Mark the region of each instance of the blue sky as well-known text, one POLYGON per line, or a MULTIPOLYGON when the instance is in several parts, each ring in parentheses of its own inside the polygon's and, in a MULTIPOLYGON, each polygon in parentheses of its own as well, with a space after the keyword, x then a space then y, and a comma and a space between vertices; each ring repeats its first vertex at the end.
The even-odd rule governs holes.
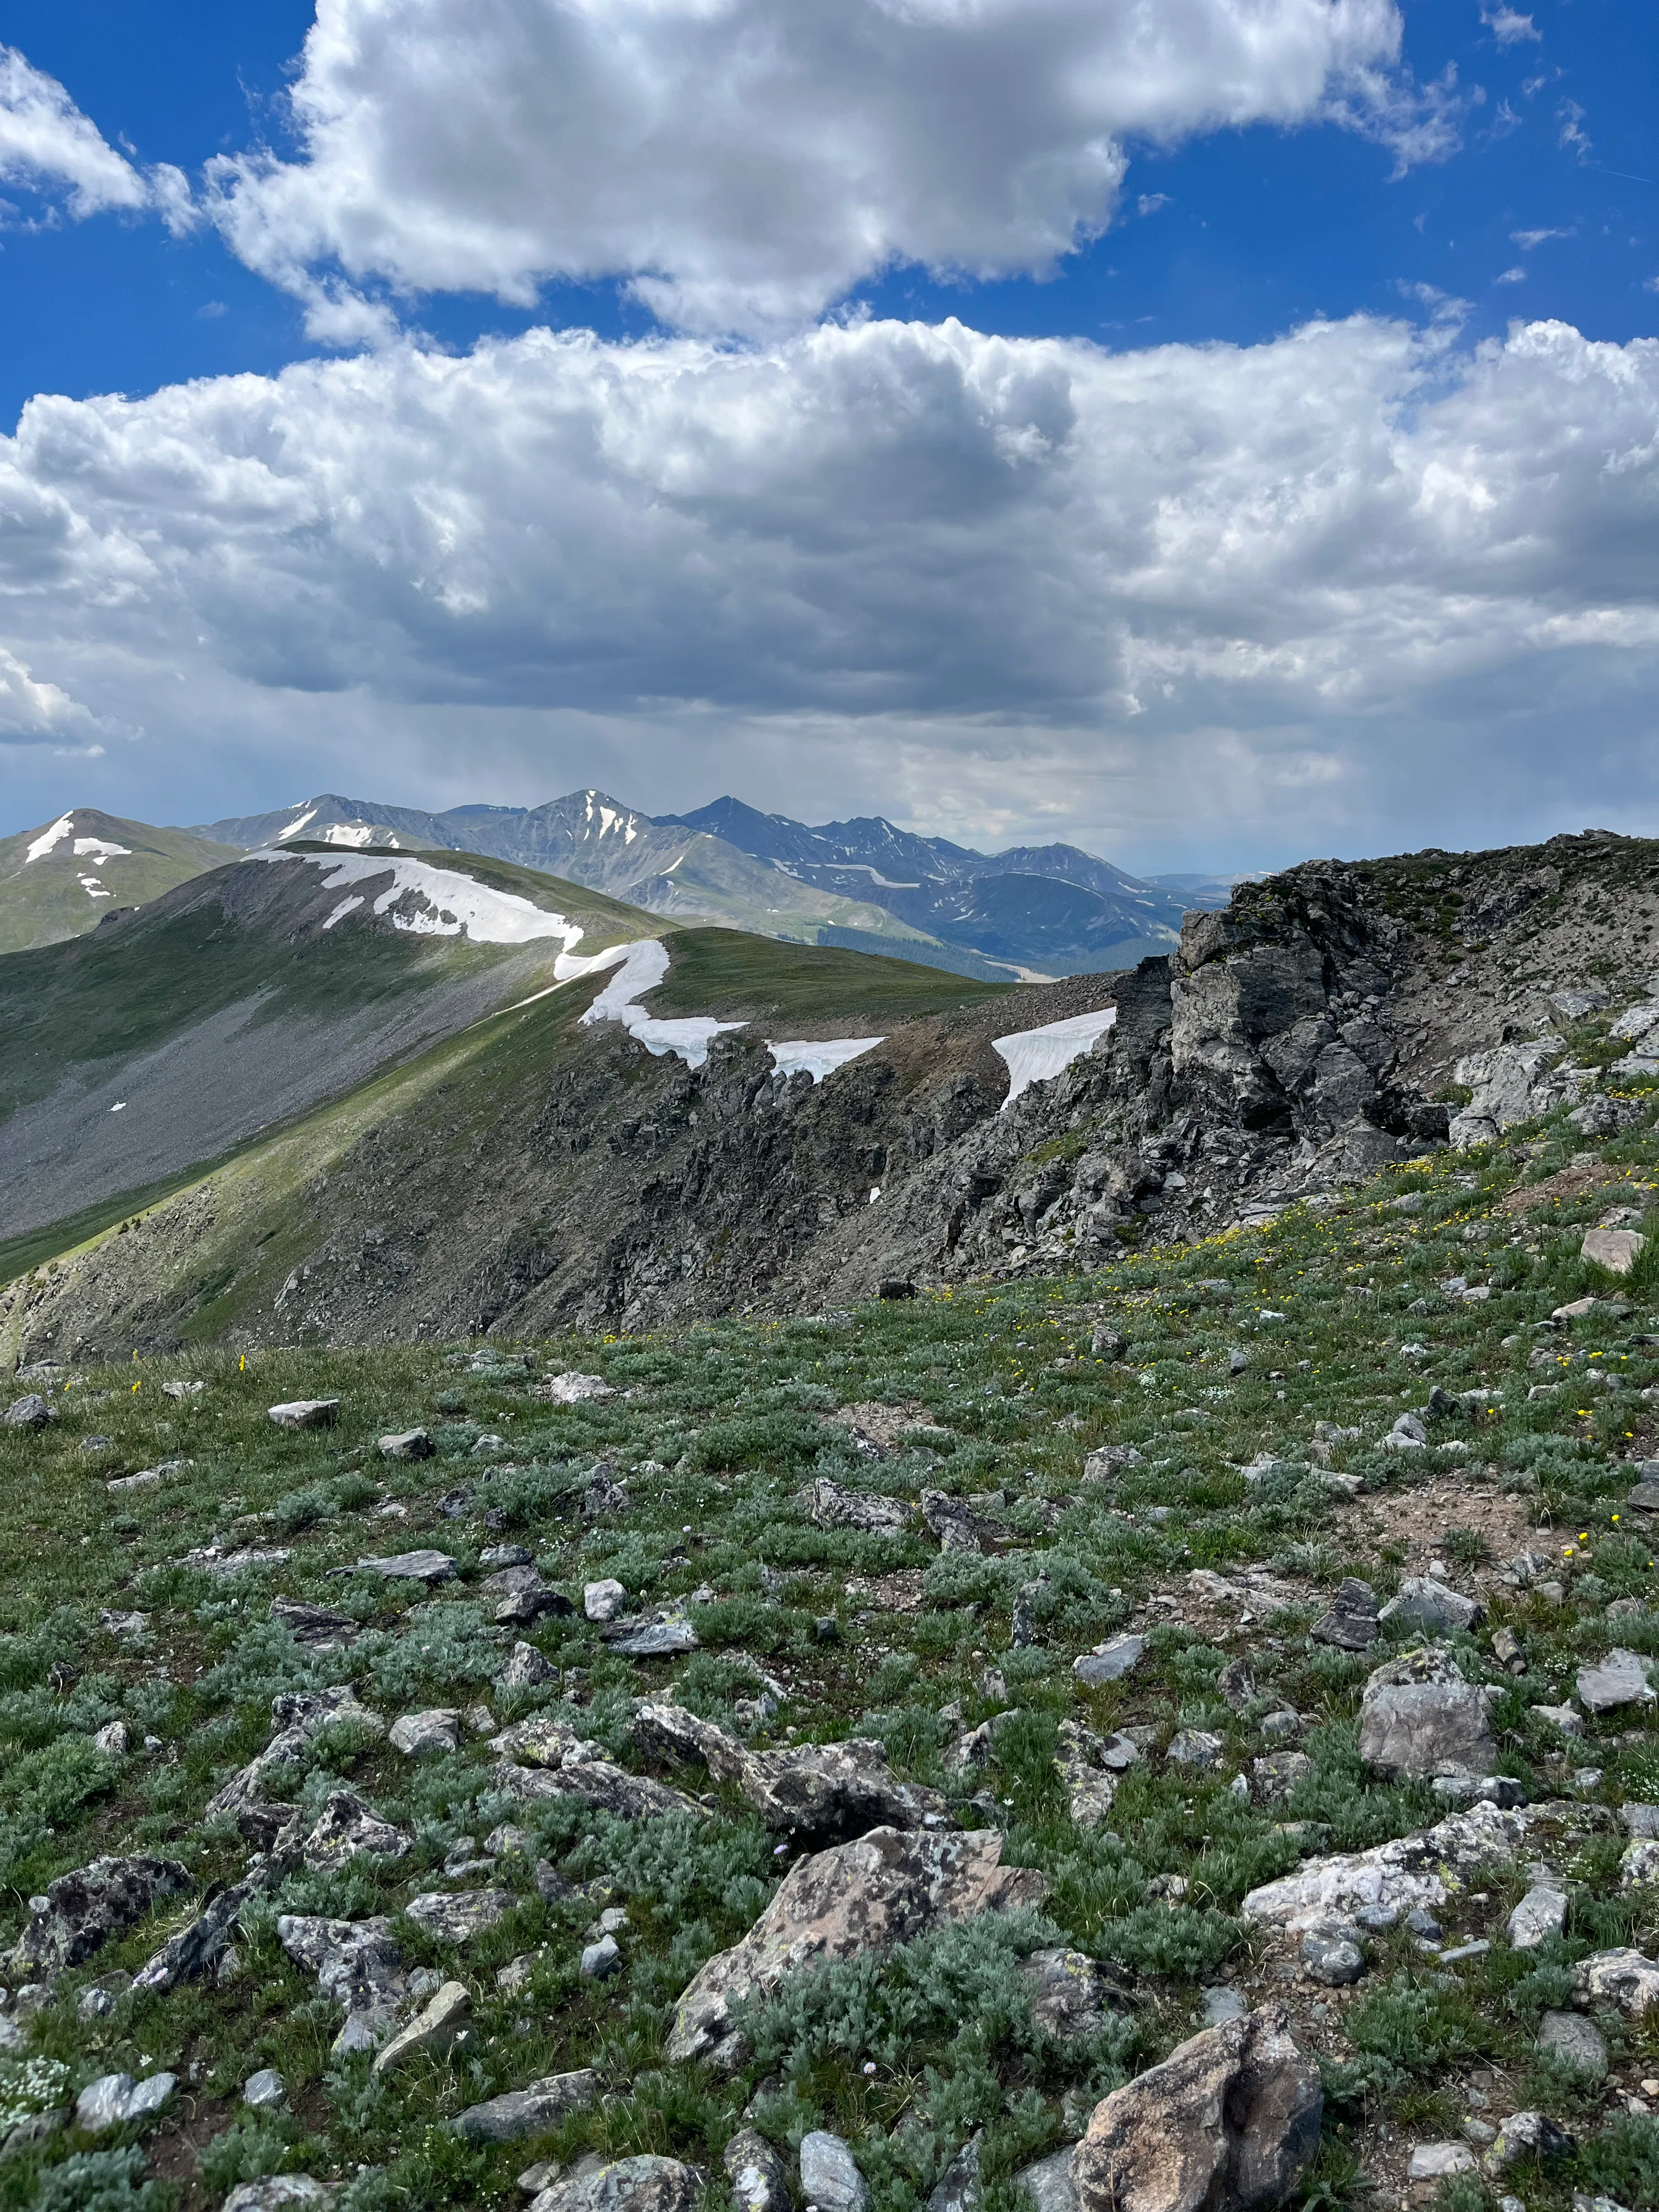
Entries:
MULTIPOLYGON (((1516 10, 1450 0, 1390 8, 1352 0, 1343 46, 1324 0, 1269 0, 1288 73, 1324 40, 1334 58, 1297 91, 1204 74, 1203 34, 1233 23, 1229 0, 1187 0, 1194 42, 1174 103, 1131 45, 1104 52, 1119 180, 1094 201, 1066 96, 1088 52, 999 102, 994 54, 939 118, 915 89, 829 48, 802 137, 823 140, 827 168, 744 167, 714 139, 666 148, 655 183, 626 145, 632 90, 590 141, 556 100, 521 104, 490 43, 539 36, 566 0, 337 0, 342 59, 300 61, 313 11, 297 3, 10 0, 0 40, 61 94, 133 181, 127 204, 80 210, 49 161, 13 158, 0 185, 0 424, 45 394, 77 404, 9 449, 23 498, 52 523, 0 525, 0 834, 80 797, 155 817, 250 810, 325 784, 417 803, 538 797, 592 780, 648 808, 690 805, 723 788, 796 812, 880 809, 955 836, 1072 834, 1142 864, 1236 866, 1398 837, 1422 797, 1412 736, 1448 769, 1437 842, 1546 832, 1586 804, 1659 828, 1645 738, 1656 626, 1643 428, 1659 376, 1644 350, 1659 301, 1659 177, 1652 17, 1593 0, 1516 10), (640 340, 675 347, 685 410, 599 482, 559 453, 534 506, 512 440, 583 412, 594 452, 641 422, 640 340), (1326 534, 1374 508, 1401 532, 1384 622, 1371 568, 1310 615, 1326 534), (684 500, 673 471, 731 430, 735 392, 807 457, 764 483, 737 447, 684 500), (1607 457, 1573 489, 1540 451, 1589 378, 1607 457), (1556 502, 1553 568, 1513 528, 1472 556, 1468 533, 1535 478, 1556 502), (1076 242, 1043 270, 1026 213, 1048 131, 1076 242), (471 382, 465 470, 431 441, 429 364, 448 357, 471 382), (1215 564, 1266 504, 1295 518, 1270 547, 1279 597, 1215 564), (1157 428, 1121 434, 1151 382, 1168 385, 1170 439, 1215 442, 1214 470, 1193 471, 1157 428), (981 432, 1001 458, 1044 456, 1030 511, 975 472, 981 432), (878 176, 838 230, 811 204, 856 157, 878 176), (259 544, 219 491, 260 450, 259 544), (404 46, 432 40, 432 70, 404 81, 378 44, 394 16, 404 46), (326 144, 289 111, 292 86, 346 107, 326 144), (550 564, 538 586, 484 552, 517 534, 550 564), (58 459, 65 442, 99 453, 95 514, 58 459), (847 243, 873 209, 896 243, 884 268, 847 243), (393 150, 336 222, 334 210, 372 138, 393 150), (1173 512, 1202 563, 1144 556, 1173 512), (1547 319, 1578 333, 1583 360, 1514 335, 1547 319), (943 252, 1009 265, 988 279, 927 273, 943 252), (585 328, 600 349, 579 361, 532 335, 585 328), (789 572, 769 628, 762 604, 771 546, 789 572), (1589 592, 1584 544, 1627 549, 1589 592), (872 157, 865 121, 892 90, 895 116, 872 157), (1292 336, 1324 322, 1350 333, 1317 354, 1292 336), (996 338, 1061 341, 1062 353, 987 351, 996 338), (426 193, 434 116, 453 143, 426 193), (1212 391, 1196 348, 1236 348, 1212 391), (1063 559, 1043 533, 1042 510, 1077 532, 1063 559), (890 319, 927 326, 921 348, 881 333, 890 319), (1565 776, 1560 746, 1605 732, 1565 776), (997 171, 1005 120, 1025 167, 997 171), (1492 595, 1486 651, 1470 596, 1492 595), (1216 123, 1227 100, 1267 119, 1216 123), (181 173, 167 213, 155 165, 181 173), (887 514, 879 484, 913 486, 887 514)), ((1031 44, 1081 37, 1067 0, 1030 0, 1031 44)), ((829 13, 880 17, 879 0, 825 0, 829 13)), ((721 74, 719 43, 684 65, 721 74)))

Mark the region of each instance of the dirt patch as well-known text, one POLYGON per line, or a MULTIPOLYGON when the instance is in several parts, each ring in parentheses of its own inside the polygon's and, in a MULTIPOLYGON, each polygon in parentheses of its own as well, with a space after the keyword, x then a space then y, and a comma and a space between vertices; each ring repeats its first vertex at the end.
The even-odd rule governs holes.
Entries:
POLYGON ((844 1584, 845 1594, 874 1611, 904 1613, 919 1612, 922 1602, 923 1571, 919 1569, 899 1570, 878 1577, 854 1577, 844 1584))
POLYGON ((902 1432, 920 1427, 938 1426, 931 1410, 916 1401, 895 1405, 879 1401, 862 1401, 843 1407, 829 1417, 831 1421, 851 1430, 854 1434, 887 1452, 895 1448, 902 1432))
POLYGON ((1455 1474, 1438 1478, 1418 1489, 1360 1496, 1352 1508, 1365 1526, 1364 1543, 1373 1549, 1389 1545, 1403 1547, 1406 1556, 1400 1570, 1404 1576, 1425 1575, 1431 1560, 1440 1560, 1449 1568, 1451 1585, 1475 1593, 1495 1584, 1509 1560, 1522 1551, 1545 1549, 1553 1532, 1547 1520, 1540 1527, 1538 1501, 1459 1480, 1455 1474), (1468 1529, 1484 1541, 1488 1557, 1473 1568, 1461 1565, 1445 1546, 1448 1534, 1468 1529))
POLYGON ((1518 1218, 1540 1206, 1576 1202, 1590 1192, 1606 1192, 1611 1200, 1641 1194, 1643 1203, 1655 1188, 1654 1182, 1641 1178, 1635 1168, 1610 1170, 1606 1164, 1598 1160, 1570 1165, 1534 1183, 1522 1186, 1508 1193, 1498 1203, 1498 1211, 1511 1218, 1518 1218))

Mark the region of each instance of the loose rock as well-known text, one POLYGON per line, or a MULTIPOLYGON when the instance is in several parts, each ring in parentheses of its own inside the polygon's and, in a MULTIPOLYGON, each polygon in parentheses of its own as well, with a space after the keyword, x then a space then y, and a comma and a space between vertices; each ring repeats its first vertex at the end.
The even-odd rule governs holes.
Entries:
POLYGON ((1425 1650, 1377 1668, 1368 1680, 1361 1704, 1360 1755, 1383 1773, 1400 1778, 1425 1778, 1440 1774, 1490 1775, 1496 1764, 1497 1747, 1491 1733, 1488 1692, 1481 1686, 1468 1684, 1455 1661, 1443 1653, 1425 1650))
POLYGON ((295 1431, 317 1428, 332 1424, 337 1418, 342 1401, 337 1398, 290 1401, 269 1407, 267 1415, 272 1424, 281 1428, 295 1431))
POLYGON ((1656 1695, 1650 1680, 1648 1662, 1635 1652, 1617 1646, 1601 1662, 1579 1667, 1576 1686, 1579 1700, 1588 1712, 1597 1715, 1637 1704, 1650 1704, 1656 1695))
POLYGON ((1224 2026, 1204 2030, 1098 2106, 1074 2154, 1073 2173, 1081 2212, 1238 2212, 1277 2203, 1289 2193, 1317 2148, 1322 2102, 1318 2068, 1295 2046, 1283 2007, 1270 2004, 1224 2026))
POLYGON ((599 2077, 592 2069, 583 2069, 540 2080, 462 2111, 450 2124, 455 2133, 472 2142, 505 2143, 545 2132, 570 2112, 592 2104, 599 2093, 599 2077))
POLYGON ((886 1949, 946 1923, 965 1921, 981 1912, 1040 1903, 1047 1883, 1035 1870, 1001 1868, 1002 1836, 994 1830, 951 1835, 904 1832, 889 1827, 799 1861, 742 1942, 708 1960, 680 1997, 666 2051, 673 2061, 702 2056, 731 2031, 730 2004, 753 1992, 769 1996, 793 1972, 810 1963, 886 1949))
POLYGON ((799 2154, 802 2190, 806 2198, 822 2212, 866 2212, 871 2193, 846 2142, 825 2130, 811 2130, 802 2137, 799 2154))

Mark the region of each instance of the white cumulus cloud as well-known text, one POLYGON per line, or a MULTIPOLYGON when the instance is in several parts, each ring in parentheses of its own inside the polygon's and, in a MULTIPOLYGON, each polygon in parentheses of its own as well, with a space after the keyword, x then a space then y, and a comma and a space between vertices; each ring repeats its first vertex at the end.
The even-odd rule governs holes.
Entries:
POLYGON ((6 648, 0 646, 0 743, 38 743, 54 739, 89 720, 86 709, 67 692, 51 682, 35 679, 26 663, 6 648))
POLYGON ((189 227, 194 219, 187 183, 179 171, 165 163, 142 172, 111 147, 91 120, 78 109, 62 84, 33 67, 19 50, 0 45, 0 183, 28 189, 76 220, 109 210, 156 210, 175 232, 189 227))
POLYGON ((547 279, 622 276, 663 319, 689 329, 765 331, 807 320, 861 280, 897 261, 979 276, 1045 270, 1110 221, 1133 137, 1165 143, 1224 126, 1333 118, 1388 140, 1407 161, 1449 150, 1454 101, 1444 86, 1419 94, 1395 73, 1401 25, 1393 0, 327 0, 309 34, 290 98, 301 155, 239 154, 210 165, 215 219, 244 261, 308 301, 314 333, 343 343, 388 334, 390 308, 371 292, 477 291, 526 304, 547 279))
POLYGON ((1547 322, 1462 352, 1451 329, 1357 318, 1254 347, 1176 346, 1115 356, 1079 341, 994 338, 963 326, 866 322, 739 350, 689 337, 628 346, 542 331, 453 358, 413 346, 168 389, 144 399, 37 398, 0 449, 0 599, 12 640, 100 714, 144 726, 143 762, 201 819, 199 764, 217 745, 270 744, 285 792, 306 757, 319 785, 409 793, 538 796, 591 780, 660 807, 732 785, 801 811, 808 790, 968 822, 984 814, 1158 828, 1210 815, 1310 842, 1346 822, 1373 848, 1395 813, 1444 842, 1460 789, 1486 821, 1523 791, 1528 806, 1659 804, 1647 709, 1659 665, 1659 341, 1600 343, 1547 322))

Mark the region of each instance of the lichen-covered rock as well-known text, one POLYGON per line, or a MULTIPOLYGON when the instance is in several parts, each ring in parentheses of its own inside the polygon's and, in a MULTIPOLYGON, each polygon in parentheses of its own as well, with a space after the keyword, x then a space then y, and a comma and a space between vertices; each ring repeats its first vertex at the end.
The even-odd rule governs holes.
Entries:
POLYGON ((46 1887, 45 1908, 34 1914, 3 1962, 6 1972, 17 1983, 48 1979, 91 1957, 110 1937, 147 1914, 159 1899, 171 1895, 188 1881, 187 1871, 179 1862, 141 1853, 121 1856, 103 1856, 57 1878, 46 1887))
POLYGON ((1284 2008, 1272 2004, 1195 2036, 1097 2106, 1073 2157, 1073 2173, 1081 2212, 1242 2212, 1277 2203, 1287 2195, 1313 2156, 1319 2137, 1322 2099, 1318 2068, 1293 2043, 1284 2008))
POLYGON ((532 2199, 529 2212, 695 2212, 702 2188, 697 2170, 672 2159, 653 2154, 643 2154, 597 2165, 586 2172, 579 2171, 550 2185, 532 2199))
POLYGON ((708 1960, 681 1996, 666 2049, 672 2059, 702 2057, 731 2030, 730 2005, 751 1994, 769 1995, 791 1974, 824 1960, 887 1949, 944 1924, 1041 1901, 1048 1885, 1039 1872, 1000 1865, 1003 1837, 994 1829, 949 1835, 885 1828, 803 1859, 793 1867, 763 1912, 740 1943, 708 1960))
POLYGON ((1449 1892, 1445 1876, 1486 1863, 1508 1863, 1520 1851, 1534 1816, 1529 1808, 1504 1808, 1480 1802, 1417 1833, 1361 1851, 1311 1858, 1292 1873, 1247 1893, 1240 1909, 1246 1919, 1298 1934, 1325 1922, 1350 1919, 1363 1910, 1392 1911, 1401 1914, 1443 1904, 1449 1892))
POLYGON ((330 1794, 301 1849, 306 1863, 316 1869, 337 1869, 361 1854, 394 1860, 404 1856, 411 1846, 412 1837, 377 1816, 368 1804, 353 1791, 340 1789, 330 1794))
POLYGON ((1633 2019, 1643 2018, 1659 2001, 1659 1965, 1632 1947, 1621 1947, 1594 1954, 1579 1961, 1574 1972, 1574 2001, 1588 2006, 1611 2003, 1633 2019))
POLYGON ((909 1524, 912 1510, 903 1502, 878 1493, 847 1491, 826 1477, 820 1477, 793 1495, 792 1504, 822 1529, 845 1528, 867 1533, 894 1533, 909 1524))

